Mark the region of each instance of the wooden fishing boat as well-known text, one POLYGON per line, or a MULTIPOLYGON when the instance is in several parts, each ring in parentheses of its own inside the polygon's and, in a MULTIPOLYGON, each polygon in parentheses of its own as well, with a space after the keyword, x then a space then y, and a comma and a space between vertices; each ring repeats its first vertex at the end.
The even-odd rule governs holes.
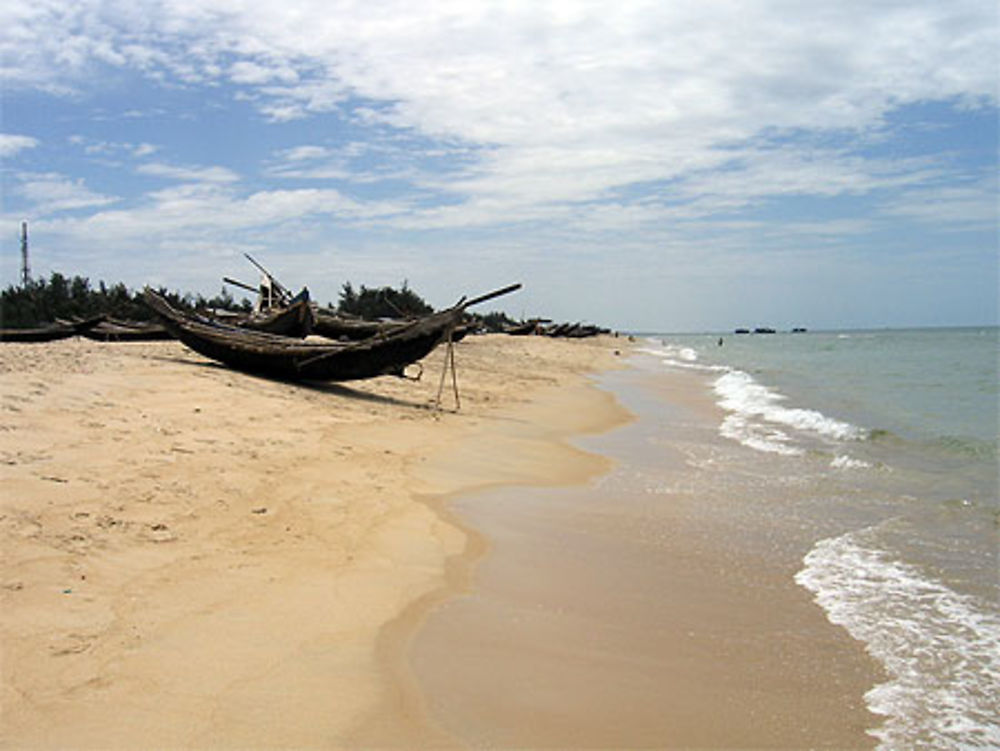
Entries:
POLYGON ((171 339, 173 337, 162 324, 143 321, 129 321, 117 319, 108 319, 100 322, 92 328, 81 332, 83 336, 94 341, 115 342, 152 341, 171 339))
POLYGON ((610 333, 610 329, 601 327, 595 325, 578 323, 563 323, 548 327, 543 332, 546 336, 558 338, 585 338, 610 333))
POLYGON ((542 324, 547 323, 547 319, 537 319, 537 318, 515 324, 511 324, 502 329, 502 333, 515 336, 525 336, 538 334, 542 329, 542 324))
POLYGON ((236 320, 235 325, 244 328, 292 337, 303 338, 313 332, 315 321, 315 316, 310 302, 307 298, 294 301, 285 307, 236 320))
POLYGON ((373 321, 343 316, 318 307, 314 312, 315 320, 312 333, 334 340, 344 340, 357 341, 378 335, 387 335, 409 325, 412 321, 401 320, 373 321))
MULTIPOLYGON (((414 319, 408 320, 396 319, 376 321, 351 318, 320 309, 313 310, 316 318, 311 333, 338 341, 359 341, 374 336, 386 336, 403 329, 412 324, 414 319)), ((471 326, 461 325, 455 328, 453 335, 453 341, 458 342, 472 331, 471 326)))
POLYGON ((467 336, 476 332, 477 329, 475 325, 468 323, 457 325, 454 330, 451 337, 452 342, 458 342, 463 340, 467 336))
POLYGON ((57 322, 47 326, 20 329, 16 328, 6 328, 0 329, 0 341, 9 342, 47 342, 71 337, 83 333, 97 325, 104 319, 103 315, 81 321, 65 321, 57 322))
POLYGON ((302 341, 267 333, 227 326, 175 310, 161 297, 148 288, 144 292, 145 299, 173 335, 192 350, 236 369, 267 376, 291 380, 344 381, 387 375, 402 375, 404 368, 428 355, 438 344, 450 340, 455 328, 460 325, 466 308, 521 288, 519 283, 468 301, 463 298, 453 307, 420 318, 393 332, 350 343, 302 341))
POLYGON ((579 324, 579 322, 561 335, 567 338, 584 338, 591 337, 606 333, 610 333, 609 329, 603 328, 590 324, 579 324))
POLYGON ((544 332, 545 335, 551 337, 561 337, 566 336, 569 331, 577 324, 566 322, 563 323, 555 324, 548 327, 544 332))

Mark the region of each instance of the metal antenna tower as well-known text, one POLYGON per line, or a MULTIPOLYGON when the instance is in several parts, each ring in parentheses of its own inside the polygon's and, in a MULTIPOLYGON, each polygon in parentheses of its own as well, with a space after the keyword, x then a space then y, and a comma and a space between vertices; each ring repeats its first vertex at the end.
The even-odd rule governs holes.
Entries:
POLYGON ((21 227, 21 254, 22 258, 21 275, 21 281, 23 286, 27 287, 30 281, 30 272, 28 242, 28 225, 27 221, 23 221, 21 227))

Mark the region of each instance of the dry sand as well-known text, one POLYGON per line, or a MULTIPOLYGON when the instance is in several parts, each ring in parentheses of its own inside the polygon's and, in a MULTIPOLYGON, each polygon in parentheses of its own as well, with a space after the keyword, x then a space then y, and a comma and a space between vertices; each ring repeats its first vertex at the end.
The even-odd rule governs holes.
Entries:
POLYGON ((568 436, 612 427, 628 417, 610 396, 589 386, 586 373, 615 366, 622 340, 565 341, 492 336, 468 338, 457 349, 462 411, 439 413, 430 408, 443 364, 443 350, 430 355, 422 382, 391 378, 312 388, 259 379, 216 366, 175 342, 103 344, 81 340, 0 346, 0 494, 2 697, 2 744, 8 748, 131 748, 431 746, 448 740, 427 721, 403 658, 407 641, 428 606, 464 585, 468 566, 448 563, 474 557, 485 542, 458 525, 443 504, 450 495, 504 483, 578 482, 606 470, 609 462, 568 445, 568 436))

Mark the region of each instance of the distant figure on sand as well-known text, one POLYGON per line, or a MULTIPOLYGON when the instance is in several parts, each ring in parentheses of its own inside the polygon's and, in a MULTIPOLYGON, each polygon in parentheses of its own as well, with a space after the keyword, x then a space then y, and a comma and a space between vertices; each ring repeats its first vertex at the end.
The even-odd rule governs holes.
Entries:
POLYGON ((718 340, 718 345, 719 347, 723 346, 724 342, 723 338, 721 336, 718 340))

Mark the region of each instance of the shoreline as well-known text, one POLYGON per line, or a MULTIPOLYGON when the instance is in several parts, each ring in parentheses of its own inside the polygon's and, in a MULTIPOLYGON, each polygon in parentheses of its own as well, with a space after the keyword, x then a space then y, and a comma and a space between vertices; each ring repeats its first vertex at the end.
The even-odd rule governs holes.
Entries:
MULTIPOLYGON (((22 747, 170 745, 174 747, 414 744, 439 739, 422 713, 398 659, 423 610, 465 581, 457 572, 480 552, 481 543, 445 511, 444 495, 463 494, 480 485, 549 477, 548 463, 555 459, 586 474, 594 471, 593 459, 559 441, 597 424, 576 417, 585 411, 533 412, 546 390, 573 391, 591 405, 597 389, 583 385, 589 373, 616 367, 624 339, 565 342, 477 336, 457 349, 463 409, 458 415, 430 410, 437 378, 414 384, 393 379, 306 388, 255 378, 209 364, 177 343, 6 345, 0 352, 0 384, 10 425, 0 437, 6 488, 2 520, 5 545, 3 705, 6 743, 22 747), (477 441, 494 449, 493 461, 465 450, 477 441)), ((613 421, 627 418, 607 394, 597 400, 613 421)), ((427 358, 427 370, 435 373, 442 354, 427 358)))
POLYGON ((455 747, 463 744, 436 724, 410 664, 411 647, 429 614, 441 605, 473 590, 477 566, 492 549, 490 538, 455 511, 454 503, 459 499, 505 488, 530 487, 566 487, 585 484, 608 471, 615 461, 571 444, 571 439, 602 433, 629 422, 635 417, 617 403, 612 395, 596 387, 585 374, 577 382, 544 388, 532 394, 529 401, 483 418, 483 422, 461 437, 458 446, 453 443, 434 452, 418 474, 426 486, 415 496, 446 524, 460 531, 465 547, 446 558, 442 584, 412 601, 380 630, 377 654, 383 669, 392 676, 391 684, 396 688, 347 739, 349 745, 359 747, 455 747), (487 468, 483 462, 497 453, 513 461, 502 467, 487 468), (455 472, 455 461, 466 470, 455 472))
POLYGON ((867 732, 880 722, 866 710, 863 696, 880 678, 878 666, 842 628, 833 624, 793 578, 813 538, 794 521, 774 527, 765 512, 776 501, 798 504, 766 490, 741 496, 724 466, 741 475, 746 469, 723 459, 744 450, 718 437, 719 410, 696 377, 683 373, 666 378, 631 368, 601 375, 598 382, 639 418, 619 430, 581 439, 576 444, 616 461, 612 470, 594 483, 555 487, 508 486, 455 498, 456 511, 492 543, 476 570, 476 587, 434 611, 419 633, 413 652, 414 667, 434 704, 429 710, 463 747, 872 747, 875 741, 867 732))
POLYGON ((645 373, 626 340, 560 341, 478 336, 457 348, 462 412, 434 411, 440 350, 425 361, 428 379, 415 383, 393 378, 331 386, 299 386, 251 377, 209 363, 175 342, 125 345, 78 342, 0 348, 0 387, 5 423, 0 435, 4 568, 0 591, 4 748, 431 747, 741 745, 872 746, 862 693, 875 682, 870 658, 791 581, 814 532, 793 527, 801 507, 777 528, 767 521, 774 493, 754 479, 758 458, 718 436, 719 408, 694 375, 645 373))

